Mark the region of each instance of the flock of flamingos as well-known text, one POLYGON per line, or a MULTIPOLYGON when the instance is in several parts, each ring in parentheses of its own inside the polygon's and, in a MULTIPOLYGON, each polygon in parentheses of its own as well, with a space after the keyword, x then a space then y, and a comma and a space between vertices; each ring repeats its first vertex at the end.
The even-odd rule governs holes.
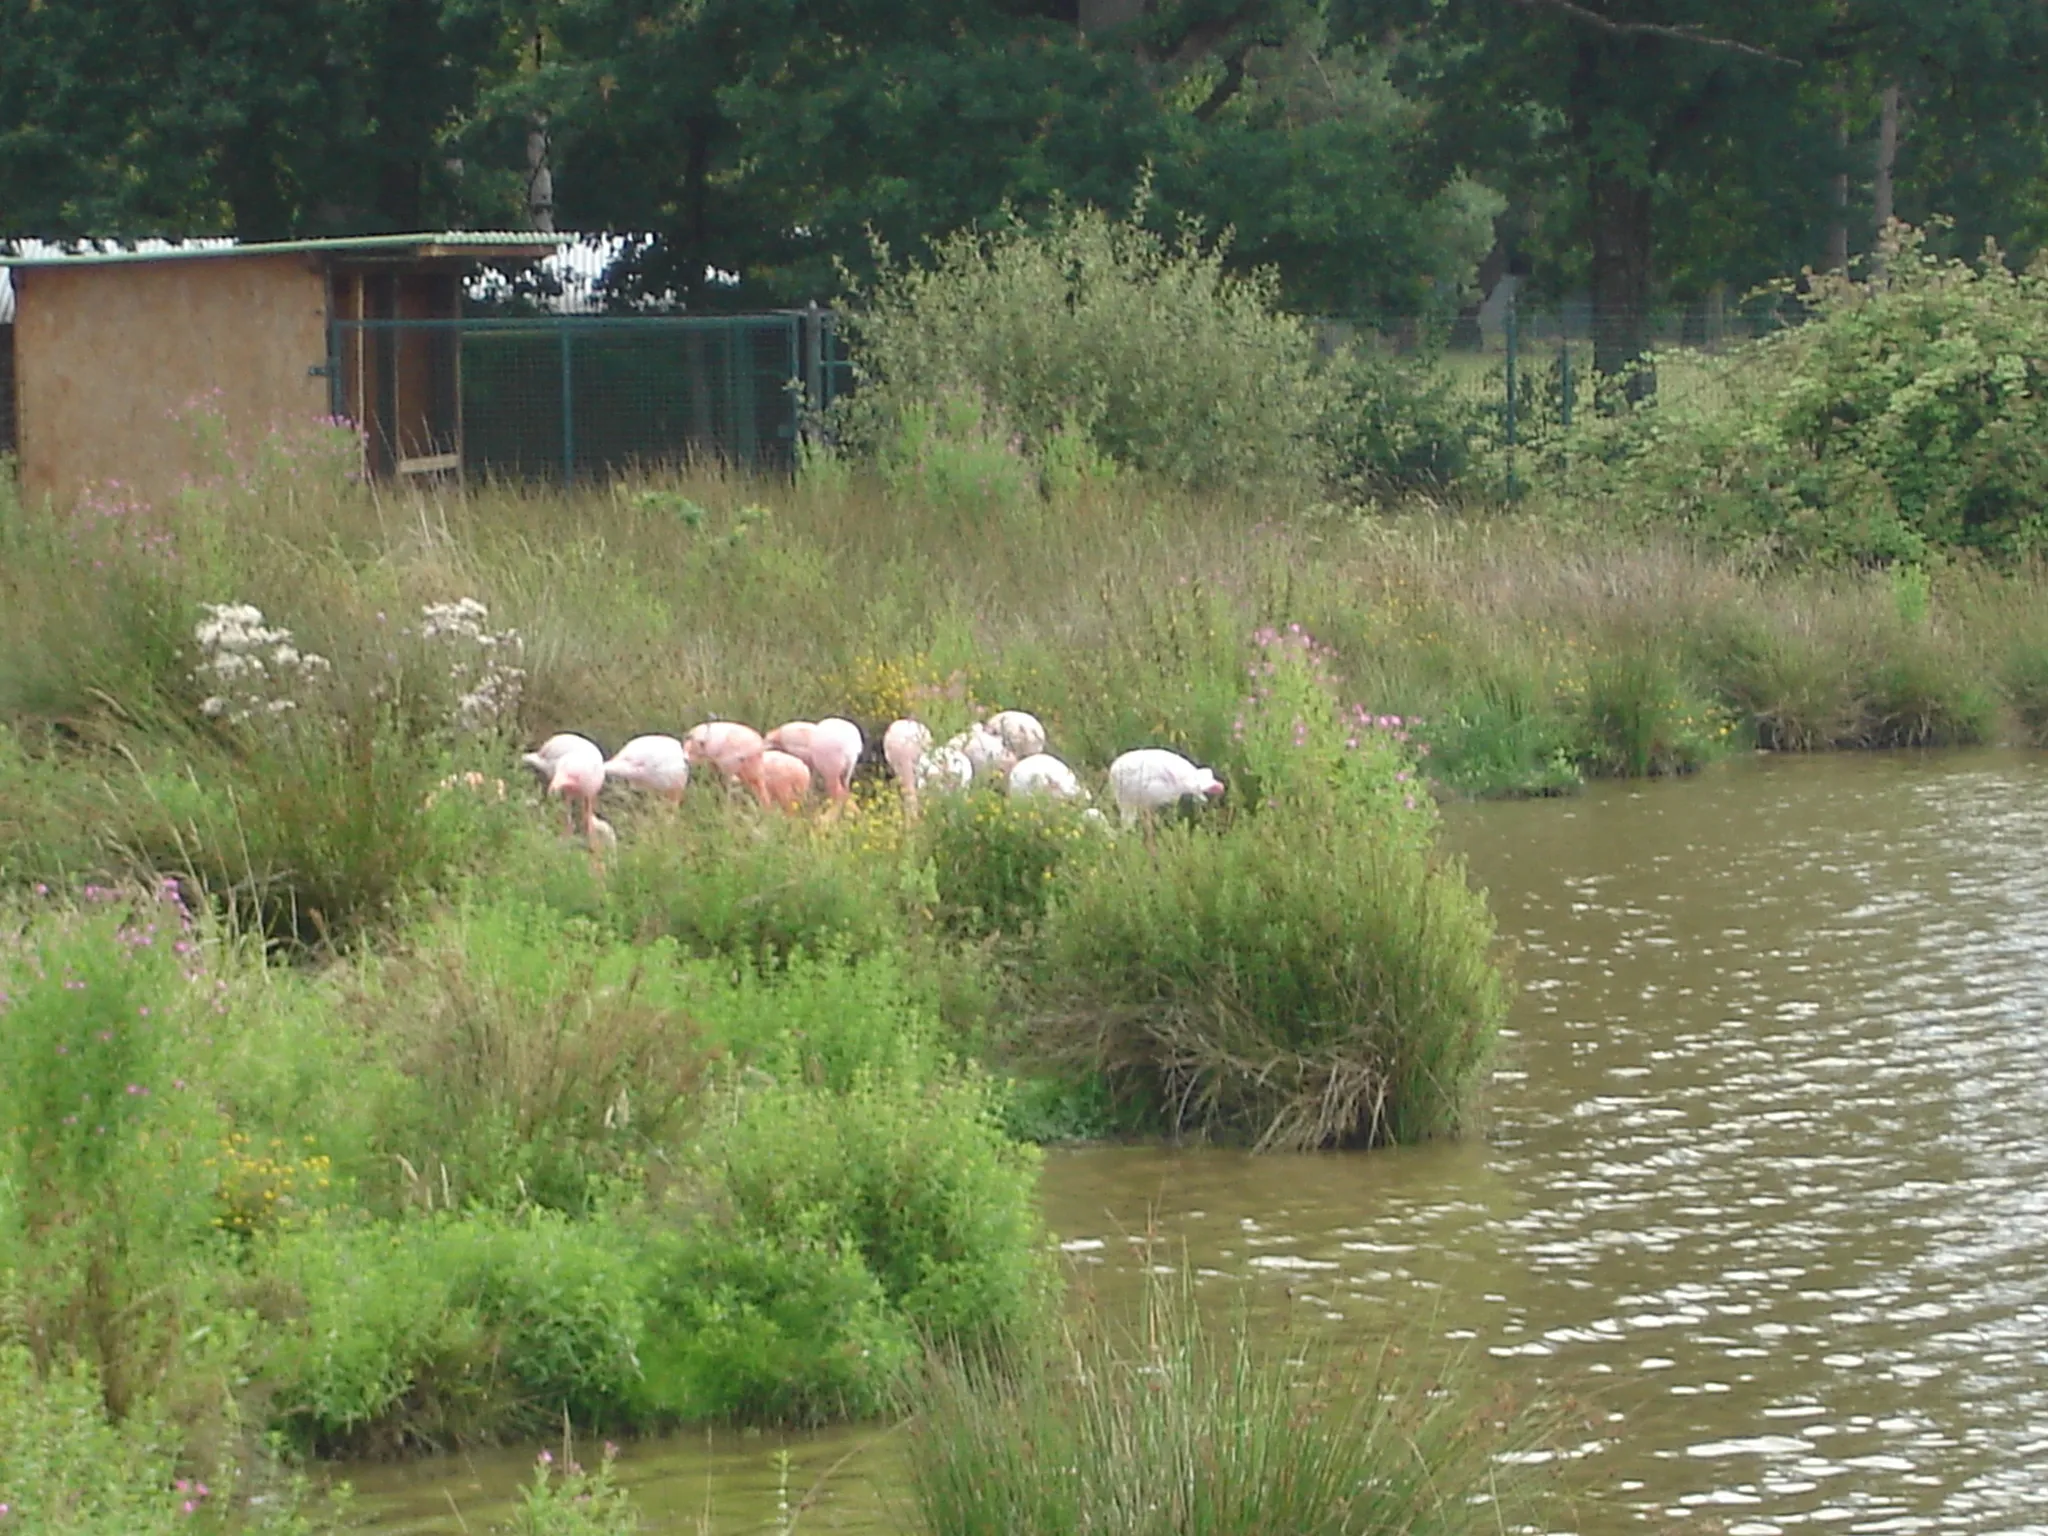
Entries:
MULTIPOLYGON (((660 734, 634 737, 609 759, 595 742, 575 732, 554 735, 522 761, 564 805, 571 836, 580 832, 595 853, 616 843, 616 834, 595 809, 607 782, 629 784, 678 804, 695 770, 707 764, 727 785, 747 790, 762 806, 797 812, 819 787, 836 811, 849 796, 854 772, 868 743, 859 725, 842 717, 790 722, 764 733, 734 721, 713 721, 698 725, 681 738, 660 734)), ((1006 708, 939 745, 926 725, 910 718, 894 721, 882 737, 882 757, 899 785, 907 816, 916 818, 922 795, 966 790, 977 781, 1000 781, 1011 796, 1044 796, 1086 804, 1090 797, 1073 769, 1047 751, 1047 733, 1035 715, 1006 708)), ((1213 772, 1166 748, 1143 748, 1123 753, 1109 766, 1108 785, 1126 827, 1186 797, 1217 798, 1225 787, 1213 772)))

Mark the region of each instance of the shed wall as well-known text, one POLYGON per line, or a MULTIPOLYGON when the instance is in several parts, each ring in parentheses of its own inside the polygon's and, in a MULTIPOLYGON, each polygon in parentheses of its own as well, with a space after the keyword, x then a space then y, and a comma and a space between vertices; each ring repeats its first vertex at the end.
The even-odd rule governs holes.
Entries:
POLYGON ((190 427, 177 418, 195 398, 212 392, 235 441, 253 440, 279 422, 324 416, 329 408, 326 381, 307 371, 326 359, 325 276, 305 255, 269 255, 146 263, 16 268, 15 381, 21 479, 27 495, 69 505, 92 483, 119 480, 146 498, 166 497, 198 469, 190 427))

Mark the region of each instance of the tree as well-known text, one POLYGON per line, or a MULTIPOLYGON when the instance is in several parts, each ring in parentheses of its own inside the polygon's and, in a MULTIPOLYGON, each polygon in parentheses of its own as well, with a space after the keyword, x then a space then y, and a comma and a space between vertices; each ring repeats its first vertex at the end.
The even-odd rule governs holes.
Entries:
POLYGON ((448 149, 488 81, 511 68, 510 38, 496 0, 43 0, 0 8, 0 209, 6 233, 61 237, 231 233, 245 239, 422 228, 459 221, 479 209, 448 149))
POLYGON ((1717 280, 1746 284, 1874 245, 1875 219, 1856 216, 1876 196, 1879 150, 1889 120, 1898 158, 1886 167, 1903 217, 1959 211, 1971 237, 2048 234, 2044 111, 2036 83, 2048 50, 2048 17, 2034 0, 1965 0, 1933 7, 1910 0, 1357 0, 1342 12, 1342 26, 1371 36, 1394 26, 1409 36, 1407 87, 1435 105, 1438 149, 1448 164, 1510 189, 1516 214, 1556 288, 1585 282, 1596 307, 1596 364, 1610 373, 1642 356, 1653 294, 1696 294, 1717 280))

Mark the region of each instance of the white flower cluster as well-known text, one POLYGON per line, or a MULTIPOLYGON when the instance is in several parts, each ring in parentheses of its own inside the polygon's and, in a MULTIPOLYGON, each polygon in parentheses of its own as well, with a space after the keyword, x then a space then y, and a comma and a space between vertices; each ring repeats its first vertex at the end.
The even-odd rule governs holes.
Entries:
POLYGON ((510 722, 517 712, 526 672, 518 663, 523 656, 523 641, 517 630, 494 632, 488 628, 488 607, 473 598, 460 598, 456 602, 424 605, 419 632, 420 639, 445 642, 459 652, 450 664, 450 677, 463 690, 457 701, 458 723, 467 730, 484 730, 510 722))
POLYGON ((203 656, 192 674, 194 681, 211 691, 201 704, 202 713, 237 724, 262 715, 276 716, 297 707, 290 690, 332 670, 327 658, 297 649, 290 629, 267 627, 261 610, 249 604, 201 604, 206 615, 193 630, 203 656))

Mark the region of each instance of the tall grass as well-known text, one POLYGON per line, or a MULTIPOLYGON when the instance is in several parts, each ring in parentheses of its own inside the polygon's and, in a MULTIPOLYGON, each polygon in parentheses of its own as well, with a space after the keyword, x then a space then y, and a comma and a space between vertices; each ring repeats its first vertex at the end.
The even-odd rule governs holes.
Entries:
POLYGON ((1319 1337, 1255 1333, 1241 1317, 1224 1327, 1207 1318, 1186 1275, 1149 1283, 1139 1318, 1127 1326, 1099 1312, 1069 1324, 1054 1347, 1005 1359, 938 1350, 911 1388, 908 1459, 913 1500, 922 1527, 938 1536, 1032 1536, 1095 1530, 1178 1536, 1242 1536, 1278 1532, 1311 1536, 1397 1531, 1423 1536, 1457 1536, 1514 1526, 1530 1488, 1494 1460, 1530 1437, 1530 1421, 1452 1373, 1429 1376, 1391 1344, 1346 1351, 1319 1337))

